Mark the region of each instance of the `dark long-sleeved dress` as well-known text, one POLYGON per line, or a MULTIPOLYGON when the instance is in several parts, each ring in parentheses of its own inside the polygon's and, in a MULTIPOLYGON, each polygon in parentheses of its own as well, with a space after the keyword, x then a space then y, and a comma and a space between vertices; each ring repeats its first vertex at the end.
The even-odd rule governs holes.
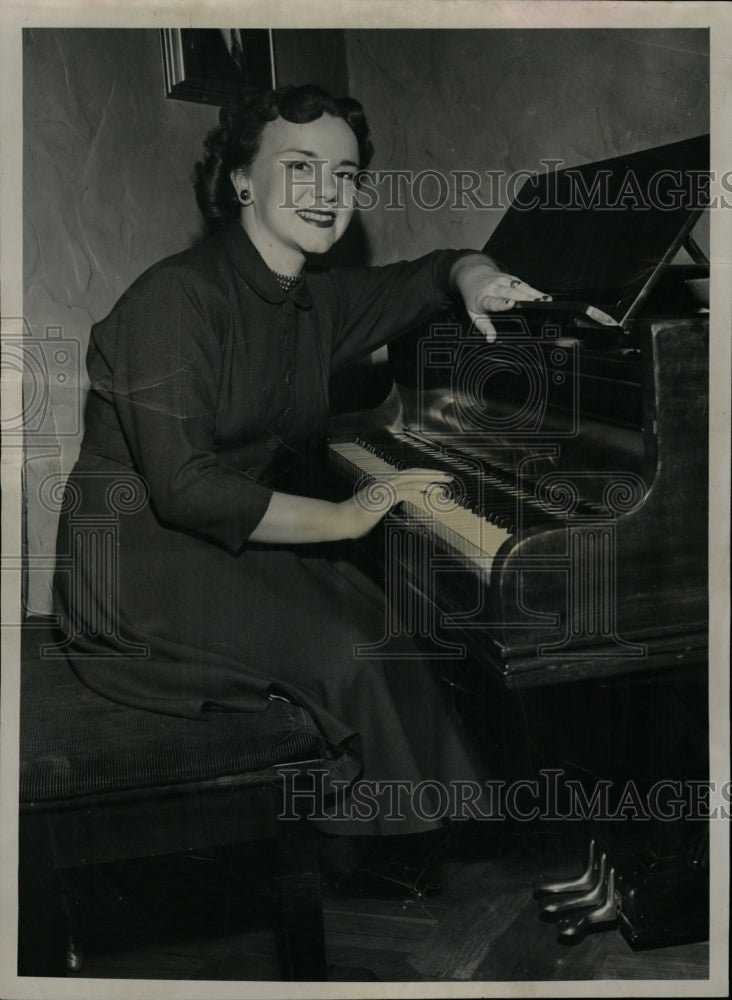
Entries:
MULTIPOLYGON (((347 745, 359 755, 365 779, 411 781, 470 777, 470 764, 429 667, 417 656, 392 662, 353 658, 355 644, 378 641, 384 634, 385 614, 383 593, 345 560, 319 558, 314 547, 252 544, 247 539, 267 509, 276 469, 301 453, 327 420, 330 373, 447 305, 447 277, 455 253, 439 251, 415 261, 374 268, 345 268, 313 272, 285 295, 238 222, 217 235, 148 269, 125 293, 107 318, 93 327, 87 362, 91 382, 82 451, 67 485, 58 538, 59 567, 55 579, 55 607, 70 638, 68 652, 73 669, 88 686, 111 699, 149 710, 205 719, 209 710, 265 711, 272 689, 308 707, 336 753, 347 745), (95 520, 103 527, 113 515, 116 543, 93 542, 95 520), (87 539, 81 546, 69 541, 82 523, 87 539)), ((417 819, 399 825, 399 833, 423 827, 417 819)))

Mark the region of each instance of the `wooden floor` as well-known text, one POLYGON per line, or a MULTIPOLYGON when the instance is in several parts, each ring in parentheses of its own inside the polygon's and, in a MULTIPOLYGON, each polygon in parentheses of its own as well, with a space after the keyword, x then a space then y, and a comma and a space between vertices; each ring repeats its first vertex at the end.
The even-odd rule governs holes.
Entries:
MULTIPOLYGON (((708 977, 708 946, 702 942, 635 952, 616 929, 593 933, 575 945, 558 943, 556 924, 541 919, 532 891, 533 880, 542 873, 575 875, 582 866, 582 832, 565 823, 562 828, 514 832, 494 838, 484 857, 434 859, 428 875, 415 869, 404 885, 393 884, 394 898, 380 899, 362 895, 346 896, 326 886, 325 912, 329 978, 333 981, 497 981, 703 979, 708 977), (440 893, 432 896, 422 892, 427 882, 439 881, 440 893)), ((269 886, 269 858, 263 850, 260 857, 229 852, 96 868, 85 888, 81 933, 85 943, 85 963, 78 976, 121 979, 276 980, 283 978, 273 921, 275 910, 269 886)))

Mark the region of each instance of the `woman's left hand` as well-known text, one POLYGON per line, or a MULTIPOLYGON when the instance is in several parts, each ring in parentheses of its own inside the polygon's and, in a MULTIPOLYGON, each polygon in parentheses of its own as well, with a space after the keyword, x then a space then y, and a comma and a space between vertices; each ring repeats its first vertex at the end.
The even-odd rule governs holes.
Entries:
POLYGON ((487 314, 509 310, 515 306, 516 302, 534 300, 549 301, 551 297, 533 288, 515 276, 501 272, 487 256, 476 253, 459 258, 453 266, 451 276, 462 297, 468 313, 476 328, 483 332, 488 342, 493 342, 496 338, 496 330, 487 314))

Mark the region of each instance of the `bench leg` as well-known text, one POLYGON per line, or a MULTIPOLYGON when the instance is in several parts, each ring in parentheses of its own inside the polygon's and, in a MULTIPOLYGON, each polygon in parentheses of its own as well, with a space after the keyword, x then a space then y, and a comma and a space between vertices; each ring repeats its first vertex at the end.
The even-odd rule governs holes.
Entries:
MULTIPOLYGON (((275 820, 276 829, 282 930, 290 978, 294 981, 326 981, 325 947, 321 887, 319 870, 317 836, 314 828, 304 819, 294 820, 275 820)), ((276 799, 277 812, 281 803, 281 797, 276 799)), ((281 796, 281 790, 274 794, 281 796)))
POLYGON ((18 900, 18 976, 65 976, 67 945, 66 921, 60 883, 53 864, 51 832, 48 817, 28 815, 20 817, 18 900))

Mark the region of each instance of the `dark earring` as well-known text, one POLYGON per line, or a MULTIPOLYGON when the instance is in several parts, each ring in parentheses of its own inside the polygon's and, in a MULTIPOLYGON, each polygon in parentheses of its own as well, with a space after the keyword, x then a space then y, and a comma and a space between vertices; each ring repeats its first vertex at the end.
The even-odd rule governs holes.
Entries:
POLYGON ((251 203, 251 199, 248 189, 244 189, 239 192, 238 198, 242 205, 247 205, 251 203))

